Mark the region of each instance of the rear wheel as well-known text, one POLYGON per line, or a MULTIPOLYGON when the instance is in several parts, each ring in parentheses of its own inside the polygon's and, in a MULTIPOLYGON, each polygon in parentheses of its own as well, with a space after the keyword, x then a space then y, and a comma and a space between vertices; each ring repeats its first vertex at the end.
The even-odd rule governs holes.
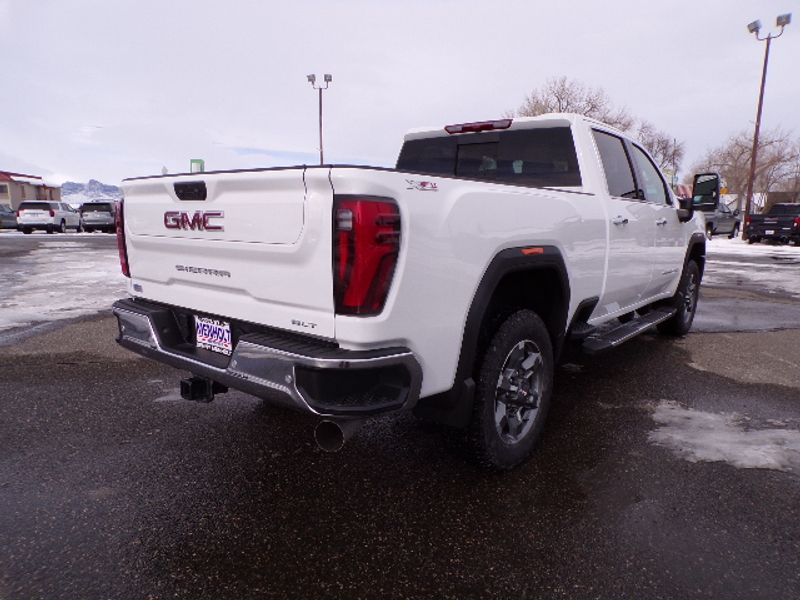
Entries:
POLYGON ((737 222, 729 235, 729 238, 731 239, 738 238, 740 226, 737 222))
POLYGON ((748 244, 752 244, 756 243, 760 241, 759 238, 751 237, 749 237, 747 241, 748 241, 748 244))
POLYGON ((468 428, 468 440, 471 451, 479 463, 490 468, 506 470, 520 464, 529 457, 541 435, 551 398, 554 366, 552 346, 547 329, 536 313, 530 310, 520 310, 508 317, 497 330, 482 358, 472 418, 468 428))
POLYGON ((55 229, 53 225, 47 225, 46 228, 46 233, 49 234, 53 234, 55 231, 55 229))
POLYGON ((23 234, 30 234, 32 233, 32 229, 31 228, 23 227, 22 230, 23 234))
POLYGON ((63 233, 62 234, 67 232, 67 226, 65 221, 63 219, 60 223, 58 230, 59 233, 63 233))
POLYGON ((675 314, 669 319, 657 325, 658 330, 663 334, 675 336, 682 336, 689 332, 693 322, 699 297, 700 279, 700 270, 695 260, 690 260, 684 269, 678 289, 670 302, 677 309, 675 314))
POLYGON ((85 230, 86 233, 92 233, 94 231, 93 228, 89 227, 86 227, 85 230))

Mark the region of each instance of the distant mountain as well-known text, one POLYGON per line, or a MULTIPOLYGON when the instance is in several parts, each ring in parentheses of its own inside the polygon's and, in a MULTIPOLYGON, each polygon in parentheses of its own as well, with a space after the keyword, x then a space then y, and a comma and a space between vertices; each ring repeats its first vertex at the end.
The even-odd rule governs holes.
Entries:
POLYGON ((123 196, 119 187, 105 184, 96 180, 92 179, 88 183, 64 182, 61 187, 62 201, 72 204, 78 204, 89 201, 104 199, 119 199, 123 196))

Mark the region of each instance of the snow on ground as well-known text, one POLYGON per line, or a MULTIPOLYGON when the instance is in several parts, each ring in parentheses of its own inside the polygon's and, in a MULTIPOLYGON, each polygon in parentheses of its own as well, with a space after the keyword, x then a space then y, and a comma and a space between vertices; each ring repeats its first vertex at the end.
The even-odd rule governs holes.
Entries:
POLYGON ((715 238, 707 243, 707 262, 703 280, 703 284, 733 287, 743 287, 761 291, 792 295, 800 298, 800 246, 776 246, 764 244, 749 244, 739 239, 715 238))
POLYGON ((791 245, 772 245, 764 243, 760 243, 750 244, 739 238, 734 239, 730 239, 723 237, 713 237, 707 244, 707 256, 712 257, 720 255, 729 255, 733 254, 741 256, 764 257, 793 257, 800 260, 800 247, 791 245))
POLYGON ((60 236, 43 238, 41 247, 28 253, 25 257, 0 265, 0 332, 34 323, 77 317, 108 309, 115 300, 125 296, 126 282, 120 271, 117 249, 99 249, 77 241, 83 235, 71 236, 71 241, 60 241, 60 236))
POLYGON ((659 427, 649 434, 650 441, 671 450, 679 457, 692 462, 726 462, 738 468, 758 468, 800 472, 800 430, 783 427, 774 427, 781 422, 772 422, 773 427, 762 429, 749 428, 747 418, 733 413, 712 413, 684 408, 674 402, 662 401, 652 415, 659 427))

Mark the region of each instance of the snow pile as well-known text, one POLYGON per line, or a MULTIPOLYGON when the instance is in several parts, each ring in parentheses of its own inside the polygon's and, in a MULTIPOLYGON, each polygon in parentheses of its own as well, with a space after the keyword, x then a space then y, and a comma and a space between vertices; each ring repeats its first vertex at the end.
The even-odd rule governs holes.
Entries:
POLYGON ((45 242, 42 247, 29 253, 24 260, 13 264, 0 264, 0 280, 3 284, 0 288, 0 332, 33 323, 78 317, 109 309, 114 300, 126 296, 126 282, 120 271, 117 250, 99 250, 86 244, 73 242, 45 242))
POLYGON ((771 428, 767 429, 746 429, 746 419, 734 413, 720 414, 683 408, 674 402, 662 401, 656 409, 652 417, 660 427, 649 434, 649 441, 670 449, 678 456, 691 462, 724 462, 739 468, 759 468, 785 471, 800 470, 800 431, 792 429, 771 428))
POLYGON ((764 244, 749 244, 739 239, 721 239, 715 238, 707 244, 707 261, 703 281, 704 285, 747 288, 757 292, 795 296, 800 297, 800 247, 790 246, 776 246, 764 244))
POLYGON ((733 255, 759 257, 793 257, 800 260, 800 247, 788 245, 773 245, 762 243, 750 244, 739 238, 733 239, 715 237, 706 243, 707 257, 713 257, 719 255, 733 255))

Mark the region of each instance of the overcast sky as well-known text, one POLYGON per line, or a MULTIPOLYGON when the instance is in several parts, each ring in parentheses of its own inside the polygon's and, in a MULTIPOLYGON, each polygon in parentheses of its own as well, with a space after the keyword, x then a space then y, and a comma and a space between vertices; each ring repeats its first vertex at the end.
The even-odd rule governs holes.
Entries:
POLYGON ((520 105, 528 91, 561 74, 604 89, 613 101, 686 143, 685 171, 701 153, 754 122, 764 46, 747 33, 746 24, 757 19, 774 32, 776 15, 794 11, 796 20, 772 46, 763 124, 800 133, 800 4, 797 0, 589 1, 572 2, 439 0, 367 1, 344 0, 273 2, 269 0, 0 0, 0 170, 24 170, 59 180, 119 182, 123 177, 188 170, 189 158, 205 158, 207 170, 308 163, 317 161, 317 96, 306 80, 307 73, 333 73, 333 83, 325 95, 325 162, 353 162, 391 166, 396 157, 406 129, 493 118, 520 105))

